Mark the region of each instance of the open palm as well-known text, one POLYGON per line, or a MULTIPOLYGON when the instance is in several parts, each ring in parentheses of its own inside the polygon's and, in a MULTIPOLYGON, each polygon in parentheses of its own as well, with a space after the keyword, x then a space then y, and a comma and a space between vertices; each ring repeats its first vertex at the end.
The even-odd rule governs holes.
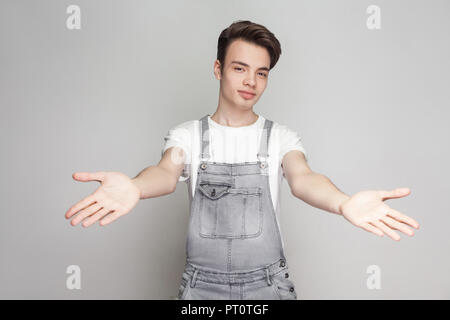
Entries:
POLYGON ((384 201, 388 199, 404 197, 410 194, 409 188, 398 188, 390 191, 376 190, 361 191, 355 194, 342 204, 341 209, 343 216, 354 225, 381 236, 385 233, 396 241, 400 240, 400 236, 392 230, 398 230, 410 236, 414 236, 414 232, 405 225, 409 225, 417 229, 419 228, 418 222, 402 213, 388 206, 384 201))
POLYGON ((92 194, 80 201, 69 209, 65 215, 67 219, 77 213, 79 214, 70 222, 74 226, 83 220, 82 226, 87 227, 101 219, 99 224, 103 226, 130 212, 136 205, 140 198, 140 191, 133 183, 131 179, 125 174, 118 172, 97 172, 93 173, 85 172, 73 173, 74 180, 86 182, 91 181, 96 181, 101 182, 101 186, 92 194))

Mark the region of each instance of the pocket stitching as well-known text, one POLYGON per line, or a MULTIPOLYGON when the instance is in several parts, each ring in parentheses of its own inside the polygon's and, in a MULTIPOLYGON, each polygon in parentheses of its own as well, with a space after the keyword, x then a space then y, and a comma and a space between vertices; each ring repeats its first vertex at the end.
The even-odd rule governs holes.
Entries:
POLYGON ((188 291, 189 291, 190 287, 190 286, 189 282, 188 282, 183 291, 181 295, 180 300, 184 300, 186 296, 188 291))
POLYGON ((182 278, 182 282, 180 287, 183 288, 179 294, 179 299, 182 300, 184 299, 190 286, 190 282, 191 276, 187 274, 183 274, 182 278), (186 279, 185 277, 186 275, 186 279))
MULTIPOLYGON (((224 196, 224 195, 229 193, 229 190, 231 187, 227 185, 228 187, 229 188, 225 189, 220 193, 215 196, 211 196, 207 191, 202 185, 198 185, 199 189, 203 195, 212 200, 217 200, 224 196)), ((209 184, 212 185, 217 185, 215 184, 209 184)), ((219 186, 223 186, 225 185, 221 185, 219 186)))
POLYGON ((272 286, 275 288, 273 288, 275 292, 280 300, 282 299, 281 293, 279 292, 277 284, 274 282, 273 281, 272 286))
MULTIPOLYGON (((200 228, 199 233, 201 237, 210 238, 242 239, 245 238, 253 238, 257 237, 262 233, 263 225, 262 199, 262 192, 260 187, 252 188, 235 188, 229 187, 221 196, 216 199, 212 199, 203 193, 204 189, 200 188, 202 190, 201 195, 199 209, 200 207, 199 218, 200 228), (251 194, 258 197, 258 212, 259 230, 255 233, 251 234, 231 235, 221 234, 217 234, 217 202, 215 202, 214 215, 214 228, 213 233, 201 233, 202 221, 202 217, 205 211, 206 201, 216 201, 224 197, 223 194, 228 195, 231 193, 238 194, 246 194, 245 192, 233 192, 237 190, 243 191, 248 190, 257 190, 247 194, 251 194), (228 191, 232 190, 232 192, 228 191)), ((227 185, 229 184, 225 182, 227 185)))

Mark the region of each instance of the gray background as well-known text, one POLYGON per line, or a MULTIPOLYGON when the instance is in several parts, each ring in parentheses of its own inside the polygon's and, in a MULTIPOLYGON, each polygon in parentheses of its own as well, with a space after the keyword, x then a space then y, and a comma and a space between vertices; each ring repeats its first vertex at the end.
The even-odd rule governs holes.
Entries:
POLYGON ((0 103, 1 107, 0 298, 8 299, 169 299, 177 294, 185 259, 185 244, 189 214, 186 183, 180 182, 172 195, 140 201, 133 211, 108 226, 72 227, 63 216, 68 208, 97 189, 99 182, 82 183, 72 180, 71 173, 79 171, 119 171, 133 177, 142 169, 159 161, 164 136, 170 127, 215 111, 218 99, 219 82, 214 79, 213 70, 218 36, 222 30, 238 19, 247 19, 267 26, 280 40, 283 52, 271 76, 266 91, 254 108, 255 112, 298 131, 302 136, 312 169, 327 176, 342 190, 350 195, 362 190, 410 187, 412 192, 406 198, 387 200, 387 204, 417 220, 421 227, 412 238, 400 233, 402 240, 398 243, 386 236, 381 238, 353 226, 343 218, 310 206, 291 195, 286 180, 283 185, 281 225, 286 245, 286 253, 299 299, 450 299, 449 174, 449 138, 450 6, 448 1, 170 1, 1 1, 0 5, 0 103), (77 264, 81 269, 81 290, 67 290, 66 285, 66 267, 77 264), (68 30, 66 9, 71 3, 81 6, 81 30, 68 30), (366 9, 371 3, 381 7, 381 30, 368 30, 366 9), (366 285, 369 265, 378 265, 381 270, 381 290, 369 290, 366 285))

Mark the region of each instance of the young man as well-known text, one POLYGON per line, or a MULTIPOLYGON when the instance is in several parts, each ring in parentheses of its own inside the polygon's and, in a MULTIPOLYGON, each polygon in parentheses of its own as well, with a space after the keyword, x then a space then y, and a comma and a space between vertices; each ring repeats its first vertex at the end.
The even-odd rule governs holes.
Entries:
POLYGON ((294 284, 290 277, 279 224, 280 188, 283 176, 287 180, 293 195, 313 206, 343 216, 354 225, 381 236, 385 233, 396 241, 400 238, 393 228, 412 236, 414 232, 406 226, 420 227, 415 220, 387 206, 383 201, 387 199, 403 197, 409 194, 409 189, 403 188, 387 191, 361 191, 350 197, 338 190, 328 178, 311 170, 307 164, 306 153, 298 134, 286 127, 255 113, 253 107, 266 88, 270 71, 275 65, 281 53, 280 44, 273 34, 263 26, 249 21, 237 21, 224 30, 219 37, 217 59, 214 64, 214 73, 220 84, 218 107, 212 116, 208 114, 197 120, 187 121, 169 130, 158 166, 149 166, 133 179, 119 172, 75 173, 72 178, 81 181, 95 180, 103 183, 96 192, 70 208, 66 214, 66 219, 79 212, 72 222, 73 226, 82 221, 85 228, 99 220, 104 225, 131 211, 139 200, 168 194, 174 191, 179 180, 189 182, 190 216, 186 249, 187 259, 179 290, 178 299, 297 299, 294 284))

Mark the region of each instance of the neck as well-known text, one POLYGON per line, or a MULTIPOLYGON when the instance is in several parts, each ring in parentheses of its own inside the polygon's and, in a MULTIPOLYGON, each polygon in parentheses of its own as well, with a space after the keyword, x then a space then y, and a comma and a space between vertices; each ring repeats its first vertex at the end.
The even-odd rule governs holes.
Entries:
POLYGON ((259 117, 256 113, 254 113, 252 109, 246 110, 240 110, 236 111, 234 110, 225 110, 219 106, 213 115, 211 115, 211 119, 223 126, 236 127, 248 126, 251 125, 257 121, 259 117))

